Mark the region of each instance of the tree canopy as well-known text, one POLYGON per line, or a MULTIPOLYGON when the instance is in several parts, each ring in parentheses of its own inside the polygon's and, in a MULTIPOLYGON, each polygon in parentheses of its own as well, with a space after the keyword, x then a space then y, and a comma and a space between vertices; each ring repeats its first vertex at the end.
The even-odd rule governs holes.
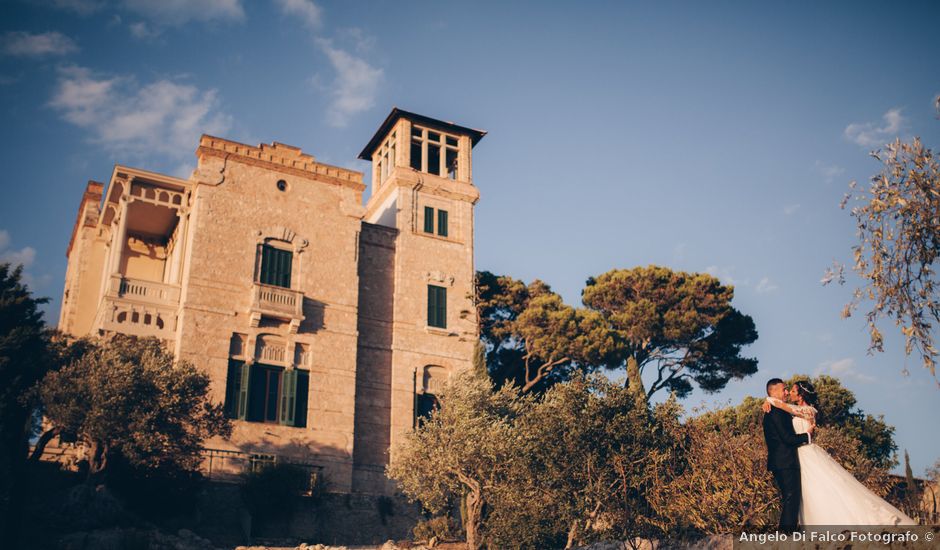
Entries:
MULTIPOLYGON (((856 192, 856 182, 850 184, 852 190, 842 202, 843 209, 854 195, 855 206, 850 209, 856 223, 858 243, 853 247, 853 270, 862 280, 862 285, 854 290, 852 299, 843 310, 843 317, 848 317, 865 302, 872 306, 865 314, 869 331, 869 352, 884 350, 884 338, 877 325, 880 319, 892 320, 905 338, 905 354, 917 352, 923 364, 936 378, 936 360, 938 351, 934 344, 935 329, 940 323, 940 282, 936 269, 940 248, 940 165, 932 151, 916 138, 908 143, 897 140, 870 154, 883 165, 881 172, 872 177, 867 189, 856 192)), ((845 283, 843 266, 836 264, 823 279, 824 284, 834 280, 845 283)))
POLYGON ((23 400, 24 394, 43 376, 50 366, 48 347, 49 336, 39 308, 47 299, 34 297, 23 281, 22 266, 14 267, 7 263, 0 263, 0 523, 0 537, 7 541, 15 540, 18 521, 14 518, 20 508, 16 503, 19 483, 22 479, 21 470, 26 458, 32 411, 31 404, 23 400))
POLYGON ((481 341, 485 344, 488 372, 499 387, 512 381, 522 392, 543 391, 552 384, 566 379, 573 372, 579 370, 587 372, 594 370, 616 351, 616 344, 599 315, 584 308, 575 308, 565 304, 560 296, 542 281, 536 280, 529 285, 507 276, 500 276, 487 272, 478 272, 476 281, 478 316, 481 327, 481 341))
POLYGON ((645 402, 657 391, 665 389, 683 397, 691 391, 693 382, 708 392, 720 391, 731 378, 742 378, 757 371, 757 360, 741 356, 742 347, 756 341, 757 332, 752 319, 730 306, 734 290, 710 275, 679 272, 662 267, 652 266, 623 270, 613 270, 588 280, 582 293, 583 307, 570 307, 544 282, 537 280, 528 285, 510 277, 480 271, 477 276, 477 305, 489 373, 499 386, 511 380, 525 393, 532 390, 539 392, 577 372, 589 373, 601 368, 627 368, 629 385, 637 398, 645 402), (658 376, 648 390, 644 388, 642 376, 646 368, 654 368, 658 376))
POLYGON ((399 483, 404 493, 432 512, 441 513, 462 498, 468 547, 526 548, 569 547, 606 536, 660 536, 662 521, 645 498, 653 484, 665 477, 663 471, 676 447, 671 437, 678 427, 678 409, 672 401, 650 411, 645 404, 639 408, 629 390, 600 376, 588 378, 576 373, 570 381, 553 385, 540 396, 521 394, 509 384, 494 392, 488 379, 469 372, 452 380, 440 397, 440 407, 397 447, 387 474, 399 483))
POLYGON ((224 417, 222 405, 209 400, 209 377, 187 361, 176 362, 160 341, 153 338, 142 339, 115 334, 108 340, 87 342, 82 354, 61 368, 46 375, 37 388, 45 416, 51 426, 50 431, 77 439, 89 450, 89 479, 105 474, 110 459, 117 457, 138 468, 167 471, 196 469, 200 460, 199 451, 203 440, 214 435, 228 436, 231 429, 230 421, 224 417))
POLYGON ((682 398, 691 392, 693 381, 706 392, 715 392, 725 387, 729 380, 743 378, 757 372, 757 360, 740 356, 743 346, 753 343, 758 336, 753 320, 732 307, 733 287, 722 285, 718 279, 708 274, 680 272, 656 266, 616 269, 589 280, 581 296, 588 308, 601 314, 619 346, 618 354, 627 370, 628 382, 637 396, 646 399, 663 388, 682 398), (648 389, 644 388, 642 375, 649 367, 655 370, 656 378, 648 389))

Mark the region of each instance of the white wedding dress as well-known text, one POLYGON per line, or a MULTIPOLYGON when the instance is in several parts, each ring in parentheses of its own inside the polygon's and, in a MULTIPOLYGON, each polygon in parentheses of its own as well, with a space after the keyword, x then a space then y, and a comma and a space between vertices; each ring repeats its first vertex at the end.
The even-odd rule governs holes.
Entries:
MULTIPOLYGON (((829 455, 825 450, 815 444, 798 446, 798 456, 800 464, 802 497, 800 512, 800 524, 837 526, 846 525, 916 525, 912 519, 868 489, 829 455)), ((796 434, 807 433, 811 421, 806 418, 814 418, 817 410, 810 406, 800 407, 791 405, 797 413, 808 417, 793 416, 793 424, 796 434)))

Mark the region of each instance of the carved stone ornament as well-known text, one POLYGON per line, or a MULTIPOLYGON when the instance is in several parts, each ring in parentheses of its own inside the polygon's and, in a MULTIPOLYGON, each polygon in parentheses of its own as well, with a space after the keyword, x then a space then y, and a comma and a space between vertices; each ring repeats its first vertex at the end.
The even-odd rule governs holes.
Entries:
POLYGON ((284 241, 292 244, 295 252, 301 253, 309 244, 308 239, 299 237, 293 230, 283 226, 271 226, 262 230, 260 229, 255 231, 255 235, 260 245, 266 239, 274 239, 284 241))
POLYGON ((453 286, 455 281, 455 277, 444 273, 439 271, 430 271, 432 272, 427 272, 426 276, 428 282, 434 282, 447 284, 449 286, 453 286))

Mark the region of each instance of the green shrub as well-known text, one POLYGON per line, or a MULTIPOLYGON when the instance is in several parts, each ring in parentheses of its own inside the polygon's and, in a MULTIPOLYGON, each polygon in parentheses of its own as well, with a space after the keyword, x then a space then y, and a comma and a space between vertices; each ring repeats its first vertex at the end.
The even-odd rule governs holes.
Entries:
POLYGON ((439 540, 448 540, 456 538, 460 530, 455 520, 448 516, 439 516, 428 520, 419 522, 413 529, 415 540, 424 541, 430 540, 433 536, 439 540))
POLYGON ((298 499, 307 490, 308 474, 304 469, 290 464, 281 463, 267 466, 257 471, 246 474, 242 490, 243 496, 251 514, 258 517, 267 517, 271 515, 288 515, 296 508, 298 499))

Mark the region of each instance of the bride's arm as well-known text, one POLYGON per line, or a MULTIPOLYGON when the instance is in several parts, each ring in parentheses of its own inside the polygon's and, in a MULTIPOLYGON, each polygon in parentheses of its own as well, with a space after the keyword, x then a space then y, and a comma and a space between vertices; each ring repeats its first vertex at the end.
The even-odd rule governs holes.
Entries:
POLYGON ((795 406, 773 397, 767 397, 766 402, 775 407, 782 409, 792 415, 801 417, 807 420, 814 421, 814 416, 806 410, 807 408, 795 406))

